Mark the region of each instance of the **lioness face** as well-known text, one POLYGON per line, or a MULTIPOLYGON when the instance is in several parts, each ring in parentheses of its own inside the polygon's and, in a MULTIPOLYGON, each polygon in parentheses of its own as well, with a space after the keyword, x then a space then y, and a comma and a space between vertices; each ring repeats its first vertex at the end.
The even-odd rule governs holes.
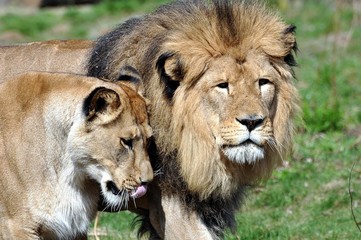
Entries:
POLYGON ((72 152, 72 159, 81 170, 86 172, 89 177, 95 179, 100 185, 102 194, 106 201, 110 207, 121 207, 127 204, 129 197, 137 198, 143 196, 146 192, 147 188, 146 184, 153 179, 153 172, 146 149, 146 143, 152 132, 146 118, 142 117, 142 122, 139 121, 139 117, 136 113, 141 112, 146 115, 146 106, 144 100, 138 96, 139 109, 135 112, 130 103, 129 98, 124 91, 114 92, 108 92, 105 90, 86 103, 90 106, 84 108, 85 115, 79 123, 74 123, 74 132, 71 138, 72 152))

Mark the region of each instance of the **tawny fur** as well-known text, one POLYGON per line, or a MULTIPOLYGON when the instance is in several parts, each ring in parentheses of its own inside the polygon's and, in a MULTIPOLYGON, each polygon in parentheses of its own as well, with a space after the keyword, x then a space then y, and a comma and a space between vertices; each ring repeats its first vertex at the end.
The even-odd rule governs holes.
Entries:
POLYGON ((88 60, 90 50, 93 46, 93 42, 86 40, 50 40, 52 41, 35 42, 13 45, 6 45, 0 46, 0 83, 11 78, 17 74, 32 71, 38 71, 59 72, 80 74, 84 74, 86 71, 85 67, 88 60))
POLYGON ((297 92, 294 86, 292 67, 296 64, 293 55, 297 47, 294 33, 295 27, 286 24, 275 14, 258 1, 233 1, 216 0, 212 1, 178 1, 161 7, 152 13, 138 18, 130 19, 108 34, 98 39, 89 62, 88 75, 117 80, 121 75, 121 69, 130 66, 139 71, 145 88, 145 96, 150 99, 150 121, 154 131, 157 162, 162 168, 163 176, 159 181, 160 190, 163 195, 178 196, 191 211, 198 211, 204 221, 217 236, 222 236, 223 229, 234 224, 234 215, 245 187, 268 177, 277 165, 290 151, 293 137, 293 120, 297 112, 297 92), (245 118, 262 116, 262 121, 250 134, 242 122, 245 118), (224 208, 211 206, 212 202, 219 202, 224 208), (251 144, 243 137, 249 133, 251 144))
POLYGON ((8 80, 0 85, 0 239, 74 239, 86 236, 88 226, 97 212, 99 197, 101 191, 105 202, 115 209, 128 203, 130 191, 135 191, 140 185, 152 180, 153 174, 146 149, 147 138, 151 136, 152 132, 148 122, 145 100, 128 86, 106 82, 98 79, 77 75, 31 72, 8 80))

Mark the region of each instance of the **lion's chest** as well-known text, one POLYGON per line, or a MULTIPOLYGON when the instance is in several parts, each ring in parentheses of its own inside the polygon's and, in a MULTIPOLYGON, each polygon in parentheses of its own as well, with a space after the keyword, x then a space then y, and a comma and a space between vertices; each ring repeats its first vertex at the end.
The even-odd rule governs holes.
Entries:
POLYGON ((55 189, 60 192, 54 202, 53 200, 49 209, 48 206, 46 210, 43 214, 41 221, 42 222, 41 231, 45 236, 56 236, 56 238, 65 239, 72 239, 82 234, 85 234, 91 221, 95 216, 97 209, 97 203, 98 201, 97 194, 90 192, 85 192, 70 186, 59 185, 55 189))

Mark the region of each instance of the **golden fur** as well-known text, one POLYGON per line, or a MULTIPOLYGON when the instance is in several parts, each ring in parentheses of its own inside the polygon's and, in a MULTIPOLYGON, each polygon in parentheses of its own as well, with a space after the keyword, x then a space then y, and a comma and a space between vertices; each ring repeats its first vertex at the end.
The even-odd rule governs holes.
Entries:
MULTIPOLYGON (((115 80, 124 78, 124 74, 129 75, 124 69, 134 69, 140 72, 146 96, 152 101, 149 107, 151 122, 155 134, 155 144, 150 150, 155 166, 162 168, 161 173, 149 192, 149 216, 145 216, 143 223, 151 221, 151 236, 169 239, 187 239, 178 226, 187 228, 188 236, 205 236, 204 227, 212 235, 203 239, 215 239, 221 237, 225 229, 235 227, 234 216, 247 186, 269 176, 279 160, 289 152, 292 144, 293 126, 293 119, 297 111, 297 92, 294 87, 291 68, 295 65, 293 55, 296 45, 293 26, 286 25, 276 14, 266 9, 259 1, 234 0, 190 1, 185 0, 163 6, 152 13, 141 17, 128 20, 113 31, 100 38, 94 48, 88 66, 88 75, 115 80), (247 134, 247 129, 244 124, 247 117, 251 126, 255 126, 253 139, 257 144, 240 142, 247 134), (260 122, 256 118, 261 116, 265 118, 260 122), (185 219, 183 214, 190 214, 185 219)), ((83 63, 74 66, 76 72, 80 73, 84 72, 83 63)), ((58 59, 59 54, 68 61, 72 59, 59 52, 52 57, 58 59)), ((68 70, 56 65, 51 65, 55 70, 63 72, 68 70)), ((88 55, 88 49, 80 56, 83 62, 88 55)), ((73 52, 67 52, 76 61, 75 48, 73 52)))
POLYGON ((101 191, 106 203, 115 208, 128 204, 129 196, 135 198, 145 194, 146 188, 144 184, 152 180, 153 174, 146 148, 146 143, 152 132, 148 122, 145 100, 130 88, 121 84, 108 83, 98 79, 76 75, 53 73, 30 72, 10 79, 0 85, 0 239, 73 239, 86 235, 89 223, 95 216, 101 191))
MULTIPOLYGON (((138 70, 142 78, 146 97, 151 100, 150 115, 157 146, 162 158, 168 160, 161 160, 165 172, 175 166, 170 164, 175 153, 180 173, 190 191, 201 199, 212 197, 229 198, 241 186, 252 184, 267 177, 278 163, 289 151, 292 143, 293 121, 297 108, 297 93, 293 83, 291 67, 294 63, 292 53, 296 46, 293 27, 285 24, 278 16, 267 10, 261 3, 242 1, 215 1, 208 3, 201 1, 182 1, 161 7, 153 13, 140 18, 127 21, 114 31, 99 39, 89 63, 89 75, 116 80, 124 66, 131 66, 138 70), (245 122, 255 125, 253 131, 248 131, 245 122), (109 39, 113 39, 113 43, 109 45, 109 39)), ((172 176, 167 175, 165 181, 173 181, 172 176)))
POLYGON ((0 75, 1 77, 0 82, 13 77, 14 75, 31 71, 40 71, 72 73, 80 74, 85 72, 85 68, 90 50, 93 46, 93 42, 86 40, 50 40, 52 41, 35 42, 13 45, 0 46, 0 75))

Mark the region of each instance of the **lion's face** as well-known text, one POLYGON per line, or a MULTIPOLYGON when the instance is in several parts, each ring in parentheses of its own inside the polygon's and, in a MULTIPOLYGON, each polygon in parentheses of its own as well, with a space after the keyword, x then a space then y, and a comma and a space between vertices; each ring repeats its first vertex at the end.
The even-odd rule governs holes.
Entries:
POLYGON ((271 119, 272 111, 272 106, 275 95, 275 75, 267 61, 260 59, 259 61, 251 59, 242 64, 229 57, 225 56, 214 60, 209 64, 209 68, 196 84, 195 91, 198 91, 197 88, 201 89, 199 108, 204 110, 199 113, 204 114, 203 118, 207 119, 207 123, 210 131, 214 138, 215 143, 219 146, 220 152, 228 159, 240 164, 247 163, 251 164, 264 158, 266 145, 272 145, 274 141, 273 131, 271 119))
MULTIPOLYGON (((190 189, 205 198, 211 194, 226 196, 243 184, 251 184, 267 176, 289 149, 290 140, 292 135, 292 119, 297 107, 297 94, 293 86, 292 73, 289 65, 282 59, 273 57, 257 49, 248 49, 244 52, 240 51, 235 53, 231 50, 226 54, 208 54, 207 50, 202 49, 196 54, 191 50, 178 51, 176 47, 188 50, 191 46, 185 47, 186 43, 177 43, 165 44, 168 53, 161 55, 158 61, 160 78, 166 84, 164 93, 168 98, 166 105, 171 113, 168 117, 171 131, 162 133, 165 142, 168 137, 172 145, 166 148, 178 150, 178 158, 182 175, 190 189)), ((163 122, 164 110, 157 111, 163 106, 157 106, 154 115, 159 114, 163 122)))
POLYGON ((146 148, 147 140, 152 134, 146 115, 146 105, 144 99, 123 85, 122 91, 117 93, 111 90, 101 89, 96 89, 94 94, 89 96, 85 101, 83 108, 86 117, 75 123, 72 129, 70 140, 72 159, 79 168, 100 184, 103 197, 110 207, 126 207, 129 197, 137 198, 143 196, 147 189, 146 184, 153 179, 153 174, 146 148), (136 107, 130 102, 138 102, 136 107))

